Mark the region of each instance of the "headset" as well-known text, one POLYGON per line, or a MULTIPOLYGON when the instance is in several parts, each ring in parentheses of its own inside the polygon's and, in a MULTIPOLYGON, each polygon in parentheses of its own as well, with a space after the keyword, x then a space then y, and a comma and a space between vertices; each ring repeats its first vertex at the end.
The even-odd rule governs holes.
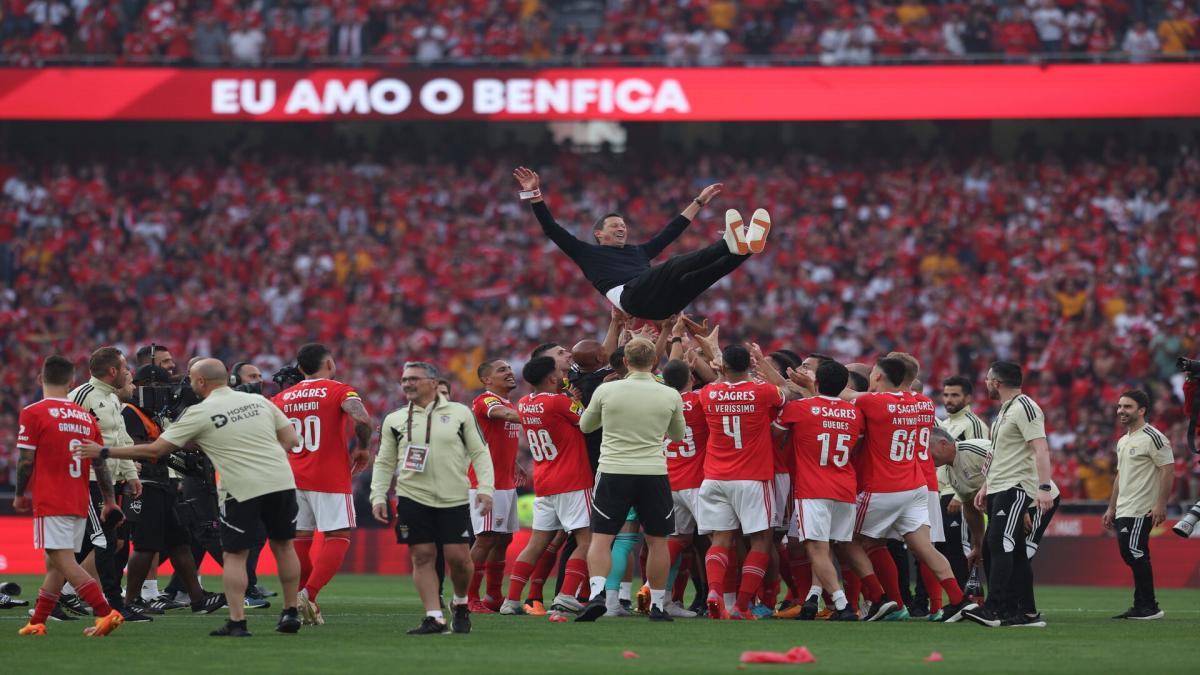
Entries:
POLYGON ((230 371, 229 382, 229 387, 235 387, 239 386, 243 383, 240 374, 241 368, 246 365, 250 365, 250 362, 240 361, 233 365, 230 371))

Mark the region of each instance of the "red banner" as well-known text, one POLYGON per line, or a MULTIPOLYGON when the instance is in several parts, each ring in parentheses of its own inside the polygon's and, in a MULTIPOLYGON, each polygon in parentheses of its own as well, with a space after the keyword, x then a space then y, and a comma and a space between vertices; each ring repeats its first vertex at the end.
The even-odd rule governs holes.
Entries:
POLYGON ((831 68, 610 68, 522 70, 389 70, 370 69, 267 70, 140 68, 80 68, 0 69, 0 120, 201 120, 308 121, 326 119, 436 119, 710 121, 1181 117, 1200 116, 1200 64, 1122 64, 1118 65, 986 65, 831 68))

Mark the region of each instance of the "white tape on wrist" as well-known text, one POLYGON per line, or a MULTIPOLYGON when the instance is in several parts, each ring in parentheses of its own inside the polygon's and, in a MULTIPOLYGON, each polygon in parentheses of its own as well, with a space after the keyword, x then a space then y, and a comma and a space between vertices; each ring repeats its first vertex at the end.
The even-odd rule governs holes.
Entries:
POLYGON ((525 200, 530 200, 536 198, 541 197, 540 189, 536 189, 531 191, 520 191, 519 194, 520 199, 525 200))

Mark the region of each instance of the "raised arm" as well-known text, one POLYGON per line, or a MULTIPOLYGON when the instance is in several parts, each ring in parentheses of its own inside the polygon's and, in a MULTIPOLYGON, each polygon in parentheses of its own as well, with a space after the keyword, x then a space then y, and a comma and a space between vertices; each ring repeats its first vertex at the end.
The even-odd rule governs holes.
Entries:
POLYGON ((543 231, 559 248, 572 257, 588 245, 576 238, 554 220, 541 195, 540 186, 540 178, 537 173, 525 167, 518 167, 513 173, 521 188, 522 194, 537 194, 533 198, 528 198, 531 208, 543 231))
POLYGON ((717 183, 707 187, 683 209, 682 213, 667 224, 658 234, 642 245, 648 257, 653 258, 660 254, 668 245, 678 238, 695 217, 701 208, 705 206, 722 191, 724 185, 717 183))

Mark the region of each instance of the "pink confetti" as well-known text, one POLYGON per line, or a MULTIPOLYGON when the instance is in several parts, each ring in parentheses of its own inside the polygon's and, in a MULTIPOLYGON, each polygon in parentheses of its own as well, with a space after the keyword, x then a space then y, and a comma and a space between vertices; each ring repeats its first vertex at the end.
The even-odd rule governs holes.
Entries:
POLYGON ((941 653, 937 651, 933 651, 933 652, 923 660, 928 663, 939 662, 944 661, 944 657, 941 653))

